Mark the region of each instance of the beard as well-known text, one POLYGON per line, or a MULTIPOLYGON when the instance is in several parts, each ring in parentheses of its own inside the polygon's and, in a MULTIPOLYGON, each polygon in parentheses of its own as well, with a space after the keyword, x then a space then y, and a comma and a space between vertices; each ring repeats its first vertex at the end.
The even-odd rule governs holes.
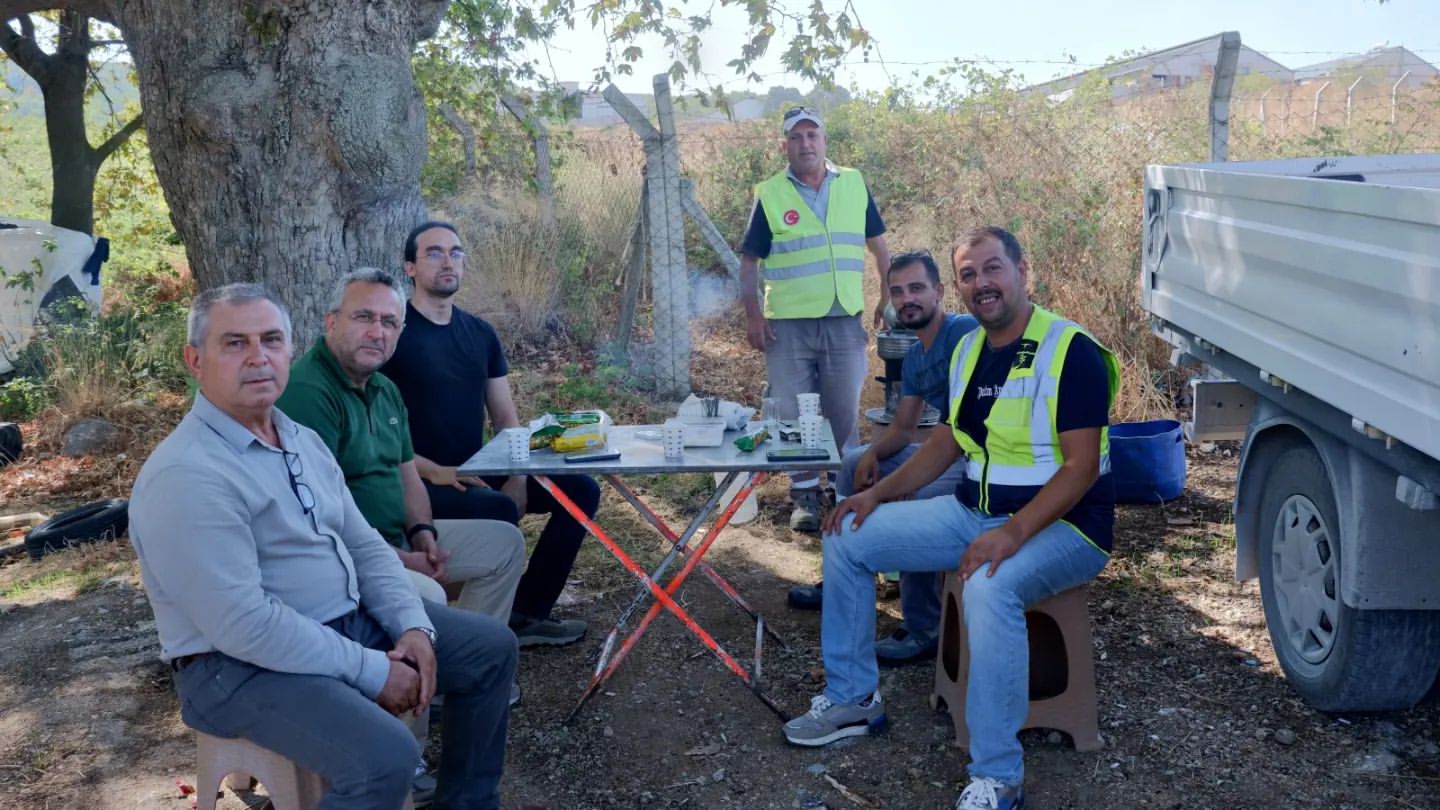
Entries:
POLYGON ((438 298, 449 298, 455 296, 460 286, 458 278, 452 281, 435 281, 425 287, 427 293, 438 298))
POLYGON ((912 311, 907 315, 904 310, 897 312, 897 320, 899 325, 911 330, 918 330, 927 327, 937 314, 938 308, 927 311, 922 308, 918 312, 912 311))

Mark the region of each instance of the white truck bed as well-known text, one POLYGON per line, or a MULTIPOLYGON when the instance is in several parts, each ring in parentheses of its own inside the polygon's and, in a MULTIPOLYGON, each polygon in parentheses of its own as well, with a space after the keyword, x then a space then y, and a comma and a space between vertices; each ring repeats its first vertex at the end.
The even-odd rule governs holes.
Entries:
POLYGON ((1155 317, 1258 368, 1274 384, 1289 384, 1349 414, 1357 430, 1375 429, 1435 459, 1440 459, 1440 154, 1157 166, 1147 167, 1142 285, 1145 308, 1155 317))

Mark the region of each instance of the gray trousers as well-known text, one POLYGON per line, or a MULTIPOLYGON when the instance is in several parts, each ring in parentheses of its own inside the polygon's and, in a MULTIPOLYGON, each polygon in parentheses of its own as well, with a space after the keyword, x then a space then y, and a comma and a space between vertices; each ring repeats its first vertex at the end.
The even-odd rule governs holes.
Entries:
MULTIPOLYGON (((420 754, 419 744, 406 724, 356 689, 335 678, 274 672, 219 653, 210 653, 182 668, 175 677, 184 722, 191 727, 222 739, 240 737, 271 750, 322 776, 330 786, 316 810, 397 810, 411 790, 411 782, 420 754)), ((498 806, 508 720, 508 700, 518 654, 516 638, 506 625, 489 617, 428 603, 424 605, 437 631, 437 691, 445 695, 441 760, 435 806, 439 810, 495 810, 498 806)), ((372 649, 389 650, 393 645, 387 633, 368 614, 358 610, 329 622, 333 630, 372 649)))
MULTIPOLYGON (((867 349, 869 336, 859 316, 768 321, 776 337, 766 350, 767 376, 772 397, 776 399, 780 418, 789 421, 798 418, 797 393, 819 393, 822 414, 829 420, 837 444, 842 452, 858 443, 858 412, 861 389, 868 373, 867 349)), ((818 472, 791 473, 791 486, 797 488, 815 487, 818 482, 818 472)))
MULTIPOLYGON (((902 626, 913 635, 925 638, 934 638, 939 632, 944 572, 927 572, 900 572, 900 602, 902 614, 902 626)), ((963 456, 937 478, 914 493, 914 499, 953 497, 956 488, 965 478, 965 460, 963 456)), ((870 446, 861 444, 845 453, 836 487, 839 500, 854 494, 854 473, 860 459, 870 446)), ((889 476, 920 449, 921 444, 911 443, 889 458, 880 460, 880 477, 889 476)), ((949 430, 948 426, 942 424, 936 430, 949 430)))

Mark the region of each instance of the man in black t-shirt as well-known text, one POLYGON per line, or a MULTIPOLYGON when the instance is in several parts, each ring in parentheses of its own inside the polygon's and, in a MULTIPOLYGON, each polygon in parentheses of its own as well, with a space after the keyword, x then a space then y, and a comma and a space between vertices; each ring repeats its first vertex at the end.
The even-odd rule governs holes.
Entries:
MULTIPOLYGON (((415 285, 394 355, 380 370, 398 386, 409 414, 415 465, 427 488, 434 517, 441 519, 500 519, 516 524, 523 513, 546 513, 551 515, 537 542, 517 590, 509 624, 523 646, 570 644, 585 635, 586 623, 574 619, 556 620, 549 615, 563 588, 587 531, 547 491, 527 476, 476 478, 457 475, 457 467, 483 446, 486 414, 495 432, 521 425, 508 381, 508 365, 498 336, 491 325, 452 303, 465 270, 465 254, 456 229, 448 223, 426 222, 411 231, 404 246, 404 269, 415 285)), ((599 487, 592 478, 578 475, 556 475, 550 479, 591 517, 599 505, 599 487)))
POLYGON ((1108 412, 1119 386, 1119 363, 1079 326, 1029 302, 1026 290, 1028 268, 1015 237, 1002 229, 991 226, 967 232, 953 251, 957 291, 982 327, 962 339, 950 363, 949 428, 938 428, 907 462, 876 485, 841 502, 825 520, 822 644, 827 684, 808 712, 785 724, 785 737, 796 745, 819 746, 885 725, 874 647, 873 574, 880 571, 955 571, 964 578, 963 599, 969 662, 966 718, 970 741, 970 779, 957 808, 1015 810, 1023 806, 1023 751, 1016 737, 1028 710, 1028 669, 1025 607, 1090 580, 1105 566, 1111 544, 1114 500, 1108 454, 1108 412), (952 498, 889 502, 926 484, 963 458, 966 476, 952 498))

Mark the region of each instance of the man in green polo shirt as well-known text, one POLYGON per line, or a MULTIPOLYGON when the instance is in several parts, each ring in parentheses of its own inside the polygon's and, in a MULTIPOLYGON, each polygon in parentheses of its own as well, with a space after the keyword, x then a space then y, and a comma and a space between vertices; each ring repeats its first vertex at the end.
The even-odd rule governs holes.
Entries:
POLYGON ((293 364, 289 385, 276 405, 292 419, 315 430, 337 458, 353 498, 368 522, 393 546, 423 599, 445 603, 445 583, 462 584, 457 606, 507 621, 525 561, 524 537, 514 525, 496 520, 433 520, 429 498, 415 467, 407 413, 395 383, 377 371, 391 356, 404 323, 405 301, 398 280, 381 270, 368 268, 352 272, 339 281, 326 316, 324 338, 293 364))

